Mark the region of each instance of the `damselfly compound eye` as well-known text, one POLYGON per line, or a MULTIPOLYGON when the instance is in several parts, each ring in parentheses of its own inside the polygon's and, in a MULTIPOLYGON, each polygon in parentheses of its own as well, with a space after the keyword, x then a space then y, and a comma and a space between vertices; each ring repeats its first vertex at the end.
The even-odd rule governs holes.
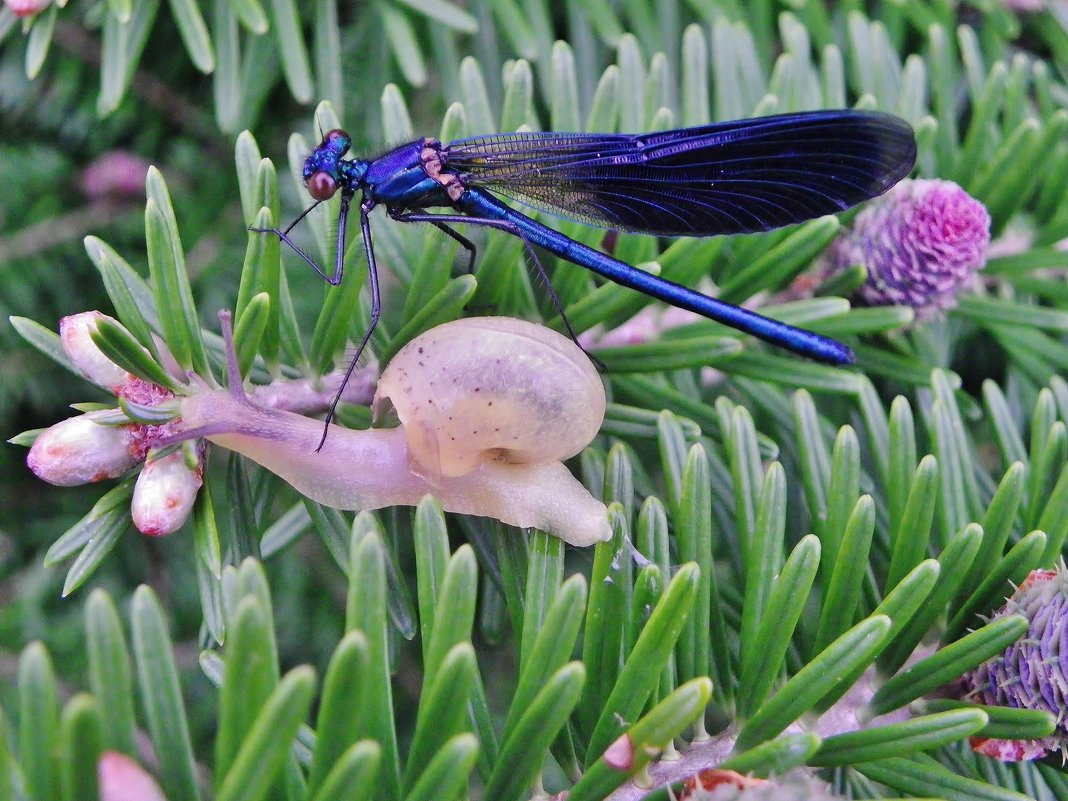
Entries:
POLYGON ((307 178, 306 183, 309 193, 314 199, 321 201, 327 200, 335 194, 338 188, 337 183, 329 174, 323 171, 317 171, 307 178))

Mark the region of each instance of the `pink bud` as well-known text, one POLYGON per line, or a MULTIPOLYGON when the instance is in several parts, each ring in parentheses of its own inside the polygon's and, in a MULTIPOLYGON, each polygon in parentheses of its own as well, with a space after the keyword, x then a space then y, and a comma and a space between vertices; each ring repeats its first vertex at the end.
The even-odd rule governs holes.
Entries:
POLYGON ((81 188, 88 197, 95 199, 103 197, 126 198, 143 198, 145 194, 145 177, 150 164, 135 154, 122 150, 112 150, 101 155, 92 161, 83 171, 81 177, 81 188))
POLYGON ((606 749, 603 758, 608 767, 621 771, 630 771, 633 767, 635 751, 633 742, 629 734, 624 733, 606 749))
POLYGON ((60 322, 60 336, 64 349, 79 372, 88 379, 119 397, 144 405, 150 406, 172 397, 172 393, 163 387, 135 376, 113 362, 93 341, 92 336, 101 321, 106 320, 121 327, 116 320, 97 311, 89 311, 65 317, 60 322))
POLYGON ((136 482, 131 504, 131 515, 137 529, 147 536, 163 536, 175 532, 184 524, 192 510, 198 491, 202 485, 203 466, 202 461, 192 470, 186 464, 183 451, 179 450, 160 458, 146 462, 136 482))
POLYGON ((95 422, 103 413, 90 413, 65 420, 49 428, 39 436, 31 448, 27 457, 27 465, 39 478, 58 486, 74 486, 114 478, 129 469, 141 458, 136 434, 131 426, 108 426, 95 422))
POLYGON ((51 0, 5 0, 6 4, 16 17, 26 17, 31 16, 41 11, 46 8, 51 4, 51 0))
POLYGON ((115 393, 134 377, 109 359, 99 348, 92 339, 91 334, 97 330, 99 321, 106 320, 118 324, 114 319, 97 311, 89 311, 65 317, 60 320, 59 329, 63 348, 81 374, 98 385, 115 393))
POLYGON ((156 781, 140 765, 127 755, 116 751, 106 751, 100 758, 97 771, 98 777, 100 801, 167 801, 156 781))

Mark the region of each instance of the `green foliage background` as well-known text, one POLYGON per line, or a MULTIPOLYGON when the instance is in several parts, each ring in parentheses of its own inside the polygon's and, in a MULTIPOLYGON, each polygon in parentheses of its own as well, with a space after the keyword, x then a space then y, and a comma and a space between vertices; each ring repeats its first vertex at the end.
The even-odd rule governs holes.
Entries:
MULTIPOLYGON (((191 282, 199 323, 214 332, 217 308, 248 309, 241 282, 278 267, 279 254, 243 232, 264 206, 276 221, 292 218, 307 200, 291 174, 322 129, 343 123, 365 153, 422 133, 447 139, 522 126, 562 130, 645 130, 789 110, 858 104, 897 112, 917 128, 920 176, 955 179, 986 204, 1005 247, 989 262, 981 288, 946 317, 906 330, 910 309, 849 309, 850 275, 818 296, 764 310, 855 345, 861 369, 849 372, 798 362, 702 321, 664 334, 667 341, 603 350, 613 401, 603 433, 574 466, 612 508, 615 541, 582 553, 477 520, 444 518, 433 504, 350 518, 301 500, 242 460, 214 457, 209 482, 216 513, 161 543, 125 531, 125 512, 89 512, 101 488, 54 491, 27 474, 21 446, 4 450, 0 639, 6 663, 0 797, 83 798, 100 746, 138 754, 135 729, 149 733, 164 789, 174 798, 525 798, 548 752, 546 786, 580 799, 609 798, 626 776, 600 758, 625 721, 638 745, 718 736, 690 753, 764 775, 807 764, 852 797, 1066 798, 1068 782, 1054 765, 1001 766, 969 752, 967 734, 1032 737, 1051 730, 1051 717, 954 708, 919 700, 1021 635, 1020 619, 983 620, 1033 567, 1054 565, 1068 533, 1068 383, 1066 260, 1068 151, 1068 22, 1059 6, 1020 14, 993 0, 871 3, 480 0, 335 3, 116 0, 48 8, 28 23, 0 10, 0 308, 43 325, 0 329, 0 422, 11 435, 62 419, 71 400, 107 400, 35 351, 55 346, 47 333, 61 315, 110 306, 97 236, 134 268, 126 282, 160 308, 166 300, 133 276, 155 257, 144 238, 144 197, 89 198, 78 185, 85 165, 119 148, 155 164, 165 178, 147 191, 161 209, 173 204, 185 257, 172 274, 191 282), (894 729, 879 721, 844 741, 823 728, 781 736, 788 723, 851 707, 840 699, 856 682, 872 715, 911 707, 914 718, 894 729), (698 381, 701 366, 720 369, 725 380, 709 389, 698 381), (925 662, 904 667, 921 640, 925 662), (86 539, 105 520, 107 541, 86 539), (624 541, 649 560, 633 564, 624 541)), ((375 220, 376 246, 396 279, 373 349, 385 357, 415 334, 413 310, 444 319, 468 305, 559 323, 527 275, 519 242, 481 236, 477 283, 434 269, 456 251, 435 233, 375 220)), ((777 298, 836 235, 840 223, 822 219, 770 235, 665 242, 624 234, 616 254, 688 283, 710 275, 730 301, 777 298)), ((269 294, 274 314, 254 348, 266 359, 258 380, 326 371, 366 316, 358 242, 343 290, 332 293, 293 259, 269 294)), ((649 301, 563 266, 553 280, 577 329, 620 324, 649 301)), ((329 209, 304 240, 330 264, 329 209)), ((596 245, 604 233, 557 222, 568 234, 596 245)))

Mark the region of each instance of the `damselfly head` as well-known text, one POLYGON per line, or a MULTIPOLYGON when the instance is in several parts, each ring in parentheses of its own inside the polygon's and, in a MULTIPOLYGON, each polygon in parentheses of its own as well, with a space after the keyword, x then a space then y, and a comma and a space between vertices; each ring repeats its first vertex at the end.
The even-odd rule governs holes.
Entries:
POLYGON ((345 132, 339 129, 333 129, 326 133, 320 145, 314 149, 306 160, 303 170, 303 176, 310 195, 317 200, 327 200, 335 194, 338 188, 341 158, 347 153, 351 145, 351 137, 345 132))

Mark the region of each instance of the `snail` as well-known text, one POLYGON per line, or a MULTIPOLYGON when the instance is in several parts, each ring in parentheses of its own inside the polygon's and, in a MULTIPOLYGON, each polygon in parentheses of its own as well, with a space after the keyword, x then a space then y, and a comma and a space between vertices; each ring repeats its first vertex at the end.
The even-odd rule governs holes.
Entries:
POLYGON ((513 318, 489 317, 457 320, 426 332, 401 349, 380 376, 372 408, 376 420, 392 406, 405 429, 414 471, 433 481, 464 475, 485 461, 525 464, 564 460, 577 454, 598 432, 606 409, 602 383, 590 360, 571 340, 547 328, 513 318))
POLYGON ((437 497, 446 511, 492 517, 515 526, 540 528, 574 545, 588 545, 611 537, 605 509, 561 463, 584 448, 600 428, 605 408, 604 386, 586 354, 568 338, 541 326, 509 318, 462 319, 435 327, 409 342, 383 371, 373 405, 376 419, 395 409, 401 425, 391 429, 352 430, 332 425, 318 452, 322 422, 290 412, 256 406, 245 394, 231 353, 229 391, 205 388, 180 400, 183 436, 203 436, 215 444, 240 453, 271 470, 314 501, 343 510, 369 510, 396 505, 415 505, 428 493, 437 497))

